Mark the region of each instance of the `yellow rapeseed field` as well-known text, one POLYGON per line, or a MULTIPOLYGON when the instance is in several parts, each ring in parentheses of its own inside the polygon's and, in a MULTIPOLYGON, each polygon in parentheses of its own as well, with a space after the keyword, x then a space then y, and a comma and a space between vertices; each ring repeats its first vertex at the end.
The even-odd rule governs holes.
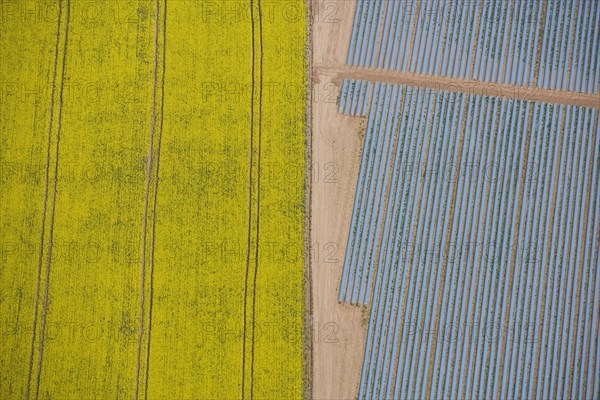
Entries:
POLYGON ((250 1, 224 0, 93 1, 73 0, 16 1, 1 1, 0 48, 0 336, 0 398, 81 399, 137 398, 168 399, 302 398, 304 383, 304 265, 305 75, 306 10, 303 0, 250 1))

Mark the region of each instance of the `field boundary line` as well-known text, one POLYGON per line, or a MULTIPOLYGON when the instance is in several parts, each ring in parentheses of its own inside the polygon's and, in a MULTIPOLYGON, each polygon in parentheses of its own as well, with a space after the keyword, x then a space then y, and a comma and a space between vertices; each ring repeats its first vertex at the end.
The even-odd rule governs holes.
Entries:
POLYGON ((304 323, 304 373, 303 394, 305 399, 313 399, 313 374, 314 368, 313 345, 313 281, 311 252, 312 240, 312 150, 313 142, 312 138, 313 112, 312 96, 314 84, 313 79, 313 54, 314 50, 313 37, 313 0, 306 1, 306 32, 307 36, 305 48, 307 84, 306 90, 305 133, 305 140, 304 195, 304 275, 304 294, 305 298, 304 323))
MULTIPOLYGON (((153 191, 153 204, 152 217, 150 253, 149 274, 149 291, 148 295, 149 299, 148 312, 148 335, 146 347, 146 363, 144 381, 144 399, 147 399, 149 379, 150 355, 153 303, 154 285, 154 263, 156 230, 156 215, 158 191, 160 166, 160 158, 164 117, 164 101, 165 83, 166 61, 166 37, 167 15, 167 0, 163 0, 163 14, 162 18, 163 30, 162 34, 163 38, 163 45, 161 73, 161 93, 158 134, 157 140, 155 181, 153 191)), ((156 7, 159 8, 159 0, 156 0, 156 7)))
POLYGON ((252 212, 252 192, 253 188, 252 181, 253 155, 254 117, 255 109, 254 104, 257 91, 258 93, 257 130, 257 153, 256 160, 257 182, 256 215, 256 242, 254 251, 255 255, 252 282, 252 316, 251 323, 252 331, 250 341, 250 380, 249 385, 250 399, 253 399, 254 387, 253 382, 254 368, 255 315, 256 305, 256 287, 258 270, 260 209, 260 170, 262 123, 262 95, 263 73, 263 53, 262 49, 263 43, 262 16, 260 0, 256 0, 258 23, 258 92, 255 88, 256 82, 255 76, 257 68, 255 59, 257 55, 255 42, 256 33, 254 9, 254 0, 250 0, 250 6, 252 41, 252 67, 250 109, 250 155, 248 198, 248 234, 244 290, 244 315, 242 345, 242 374, 241 399, 245 399, 246 359, 246 347, 248 318, 247 311, 248 284, 250 271, 250 267, 252 212))
POLYGON ((47 209, 49 186, 50 161, 51 153, 52 132, 57 73, 58 67, 58 56, 60 43, 62 12, 62 0, 59 0, 58 7, 58 11, 56 37, 55 52, 54 56, 52 85, 49 112, 49 118, 46 161, 45 170, 45 183, 43 204, 39 254, 37 273, 37 278, 34 307, 34 312, 30 350, 26 390, 25 395, 25 400, 29 399, 30 388, 33 369, 33 364, 37 326, 37 317, 39 306, 41 287, 41 279, 44 249, 45 229, 45 225, 47 209))
POLYGON ((252 191, 253 185, 252 181, 253 159, 254 114, 255 81, 254 77, 255 73, 255 38, 254 13, 253 0, 249 1, 251 24, 251 89, 250 100, 250 130, 249 151, 248 196, 247 237, 247 247, 245 263, 245 272, 243 304, 243 320, 242 343, 241 385, 241 399, 245 399, 245 365, 247 322, 247 305, 248 287, 251 244, 252 208, 252 191))
POLYGON ((41 323, 37 373, 36 394, 36 400, 39 396, 43 358, 44 343, 49 294, 49 283, 51 264, 53 245, 53 237, 55 216, 58 176, 58 167, 61 129, 62 125, 62 111, 67 54, 70 13, 70 0, 67 0, 65 18, 65 37, 64 41, 60 85, 57 114, 57 130, 55 151, 56 155, 54 169, 53 194, 51 206, 49 235, 48 254, 46 264, 45 284, 41 323))
POLYGON ((147 229, 148 220, 149 196, 151 182, 154 141, 154 137, 156 129, 156 112, 158 77, 159 21, 159 0, 155 0, 154 29, 153 83, 152 88, 152 95, 151 116, 149 142, 146 163, 145 196, 144 194, 144 212, 142 226, 142 248, 140 278, 140 310, 137 346, 136 377, 134 400, 139 399, 139 392, 142 344, 144 329, 145 301, 146 265, 147 229))
POLYGON ((245 393, 245 364, 246 342, 247 320, 247 301, 250 257, 251 247, 252 206, 252 191, 253 147, 254 125, 254 107, 255 85, 254 77, 255 73, 255 50, 254 39, 255 33, 253 0, 249 1, 251 24, 251 66, 250 121, 249 153, 248 186, 248 203, 247 226, 247 246, 245 262, 245 272, 243 304, 243 327, 242 344, 241 387, 241 398, 244 399, 245 393))
POLYGON ((253 284, 252 289, 253 293, 252 298, 252 330, 251 343, 250 388, 250 400, 254 395, 254 383, 253 379, 254 375, 255 345, 256 295, 256 290, 258 270, 259 258, 260 208, 261 173, 260 169, 261 153, 262 125, 262 96, 263 74, 263 30, 262 23, 261 0, 257 0, 257 5, 259 24, 259 68, 258 101, 258 127, 257 160, 257 190, 256 213, 256 240, 254 265, 253 284))

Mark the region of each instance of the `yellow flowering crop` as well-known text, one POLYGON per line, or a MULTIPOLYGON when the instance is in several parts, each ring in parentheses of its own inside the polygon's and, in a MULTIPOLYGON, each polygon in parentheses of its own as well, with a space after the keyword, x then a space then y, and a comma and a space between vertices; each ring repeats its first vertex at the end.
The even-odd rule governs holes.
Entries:
POLYGON ((96 398, 201 399, 254 397, 259 398, 301 398, 304 384, 304 264, 305 74, 306 9, 303 1, 249 1, 223 0, 95 1, 3 1, 0 32, 0 160, 2 168, 0 192, 0 324, 2 339, 0 362, 0 398, 96 398))

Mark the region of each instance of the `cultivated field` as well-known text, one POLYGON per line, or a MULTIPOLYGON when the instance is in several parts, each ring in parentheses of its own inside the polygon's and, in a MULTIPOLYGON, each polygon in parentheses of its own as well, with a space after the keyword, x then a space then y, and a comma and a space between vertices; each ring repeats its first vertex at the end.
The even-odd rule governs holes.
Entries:
MULTIPOLYGON (((598 317, 594 304, 600 289, 597 272, 598 230, 598 163, 600 148, 597 113, 594 109, 402 87, 375 83, 371 95, 365 143, 339 298, 348 302, 372 305, 359 397, 420 398, 430 378, 435 398, 493 396, 497 389, 504 396, 556 396, 556 379, 564 380, 564 397, 583 397, 592 392, 597 378, 586 371, 595 370, 597 338, 589 339, 598 317), (568 338, 569 330, 581 333, 568 338), (533 361, 541 362, 539 372, 533 361), (461 365, 462 375, 453 366, 461 365)), ((340 107, 354 102, 349 92, 342 93, 340 107)), ((346 87, 365 86, 362 82, 350 82, 346 87)))
POLYGON ((305 4, 301 1, 286 1, 268 5, 243 1, 196 2, 176 0, 113 2, 86 2, 63 0, 55 2, 3 2, 0 38, 1 114, 0 265, 0 308, 2 335, 0 394, 1 398, 263 398, 301 398, 306 383, 304 355, 304 281, 305 49, 306 31, 305 4))
POLYGON ((312 8, 334 10, 338 19, 329 25, 320 19, 313 24, 314 77, 322 92, 332 83, 340 93, 336 116, 329 104, 313 102, 313 162, 335 161, 340 167, 338 192, 313 195, 313 240, 328 238, 339 241, 339 263, 314 273, 315 319, 335 321, 340 330, 340 344, 315 343, 315 398, 513 398, 594 398, 599 395, 598 346, 598 234, 600 225, 598 203, 598 114, 597 51, 597 2, 438 2, 338 1, 327 7, 315 1, 312 8))
POLYGON ((439 1, 435 0, 399 1, 380 0, 370 2, 358 1, 346 64, 362 67, 401 71, 434 76, 440 76, 575 92, 598 93, 600 70, 598 52, 600 41, 600 7, 597 1, 565 1, 555 0, 491 1, 487 0, 461 1, 439 1))

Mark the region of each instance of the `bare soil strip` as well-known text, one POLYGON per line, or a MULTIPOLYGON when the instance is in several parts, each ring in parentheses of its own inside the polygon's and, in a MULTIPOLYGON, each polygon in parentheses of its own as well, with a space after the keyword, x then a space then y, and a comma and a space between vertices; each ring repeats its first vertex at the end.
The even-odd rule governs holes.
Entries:
POLYGON ((530 101, 535 101, 568 105, 590 107, 600 109, 600 95, 559 91, 512 85, 451 78, 435 76, 419 75, 413 73, 385 70, 359 69, 345 65, 325 64, 314 64, 314 76, 325 74, 335 76, 334 82, 346 79, 364 80, 429 88, 436 90, 444 90, 479 95, 495 96, 530 101))

